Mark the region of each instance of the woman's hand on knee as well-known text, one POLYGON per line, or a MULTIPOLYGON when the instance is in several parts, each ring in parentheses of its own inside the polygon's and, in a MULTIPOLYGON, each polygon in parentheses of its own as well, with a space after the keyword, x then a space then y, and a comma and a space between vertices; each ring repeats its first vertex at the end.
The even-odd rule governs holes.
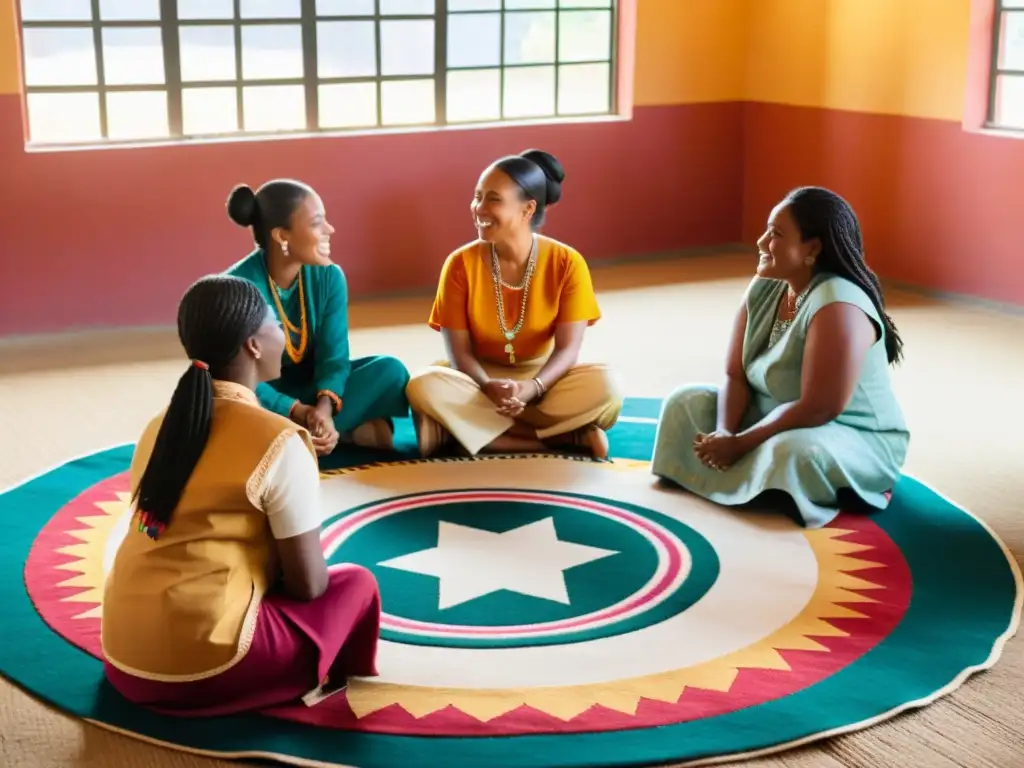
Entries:
POLYGON ((315 436, 311 437, 313 446, 319 456, 328 455, 333 452, 339 442, 340 436, 335 428, 331 433, 319 437, 315 436))
POLYGON ((491 379, 481 386, 481 390, 497 407, 501 408, 507 405, 514 396, 516 391, 516 382, 510 379, 491 379))
POLYGON ((710 468, 722 471, 727 470, 747 453, 747 448, 737 436, 724 430, 717 430, 711 433, 698 433, 694 439, 693 448, 695 453, 700 461, 710 468))
POLYGON ((298 403, 292 410, 291 417, 294 422, 306 428, 310 433, 313 445, 319 455, 326 455, 332 452, 336 446, 340 437, 334 424, 333 419, 322 410, 316 407, 298 403))
POLYGON ((514 388, 513 392, 503 405, 499 407, 499 412, 507 416, 514 418, 520 415, 525 409, 527 405, 539 396, 540 390, 534 380, 527 381, 512 381, 514 388))
POLYGON ((318 407, 312 407, 307 413, 307 421, 306 425, 314 438, 322 438, 336 432, 332 417, 330 413, 318 407))

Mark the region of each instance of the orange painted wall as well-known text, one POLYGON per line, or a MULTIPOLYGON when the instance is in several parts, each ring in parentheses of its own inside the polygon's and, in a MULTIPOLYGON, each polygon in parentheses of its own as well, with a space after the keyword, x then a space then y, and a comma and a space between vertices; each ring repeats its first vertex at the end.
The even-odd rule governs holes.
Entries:
POLYGON ((546 231, 577 246, 593 262, 735 241, 742 224, 743 46, 729 32, 743 27, 745 0, 635 0, 635 36, 619 48, 627 64, 635 57, 635 77, 625 83, 635 102, 630 119, 571 124, 421 132, 59 152, 25 152, 13 0, 0 0, 0 95, 0 154, 5 190, 13 190, 10 203, 0 207, 0 225, 8 235, 0 258, 16 260, 0 284, 0 335, 51 332, 79 327, 171 323, 181 291, 200 274, 220 270, 247 252, 250 238, 224 216, 224 199, 239 180, 255 185, 272 176, 299 176, 319 189, 339 234, 339 261, 348 274, 352 295, 432 289, 446 253, 473 237, 467 205, 479 170, 496 157, 537 145, 555 153, 567 168, 565 196, 550 217, 546 231), (47 297, 25 307, 23 296, 47 297))
POLYGON ((747 15, 751 0, 639 0, 638 29, 636 48, 635 103, 639 106, 704 102, 741 101, 745 96, 747 15))
POLYGON ((0 94, 18 93, 21 89, 21 78, 19 58, 19 39, 15 9, 16 0, 0 0, 0 94))
POLYGON ((963 110, 971 0, 759 0, 748 5, 749 44, 745 68, 747 101, 958 121, 963 110))
MULTIPOLYGON (((1020 202, 1024 197, 1024 139, 964 130, 965 104, 972 89, 985 88, 985 79, 968 79, 968 63, 972 50, 972 0, 757 0, 750 4, 744 151, 744 236, 749 241, 759 236, 770 208, 792 185, 823 184, 847 196, 860 215, 870 262, 883 276, 930 288, 1024 305, 1024 230, 1019 226, 1020 202)), ((992 0, 973 0, 978 7, 992 0)), ((989 29, 980 29, 982 42, 989 29)))

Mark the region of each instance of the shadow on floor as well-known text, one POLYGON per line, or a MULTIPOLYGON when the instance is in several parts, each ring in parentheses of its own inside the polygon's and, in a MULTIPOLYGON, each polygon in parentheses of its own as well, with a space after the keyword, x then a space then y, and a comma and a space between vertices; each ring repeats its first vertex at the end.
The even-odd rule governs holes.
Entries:
MULTIPOLYGON (((135 363, 185 360, 173 326, 154 328, 99 329, 44 336, 27 336, 0 340, 0 376, 64 369, 135 363)), ((681 254, 667 254, 628 262, 618 261, 593 264, 592 270, 595 287, 600 294, 699 282, 721 285, 750 278, 756 261, 748 254, 732 249, 721 251, 709 249, 681 254)), ((429 314, 433 297, 432 290, 401 296, 361 298, 350 305, 350 327, 354 330, 424 324, 429 314)), ((887 301, 891 308, 911 308, 934 307, 940 300, 898 289, 887 291, 887 301)))

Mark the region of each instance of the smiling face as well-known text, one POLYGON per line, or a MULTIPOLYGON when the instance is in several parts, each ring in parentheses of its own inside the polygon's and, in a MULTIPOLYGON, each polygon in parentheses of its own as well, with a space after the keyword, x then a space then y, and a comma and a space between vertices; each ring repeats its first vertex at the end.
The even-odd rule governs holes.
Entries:
POLYGON ((757 273, 761 277, 792 281, 808 280, 812 272, 814 263, 820 251, 820 242, 815 238, 805 241, 800 230, 790 212, 788 205, 784 202, 776 206, 770 215, 766 231, 757 242, 759 257, 757 273))
POLYGON ((286 244, 288 257, 301 263, 314 266, 331 264, 331 254, 330 239, 335 230, 327 220, 324 206, 320 197, 315 192, 304 196, 302 201, 292 214, 288 226, 275 229, 271 235, 283 248, 286 244))
POLYGON ((525 230, 529 230, 532 217, 536 209, 536 201, 523 199, 522 189, 504 171, 491 165, 481 176, 476 187, 471 207, 471 214, 480 239, 489 242, 501 242, 513 240, 525 230))

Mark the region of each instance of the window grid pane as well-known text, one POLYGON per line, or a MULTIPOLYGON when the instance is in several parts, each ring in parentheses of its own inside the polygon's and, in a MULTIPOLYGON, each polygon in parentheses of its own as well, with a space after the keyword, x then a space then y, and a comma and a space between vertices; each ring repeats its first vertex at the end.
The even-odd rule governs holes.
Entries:
POLYGON ((988 124, 994 128, 1013 131, 1024 131, 1024 0, 1002 0, 995 22, 988 113, 988 124))
MULTIPOLYGON (((60 14, 22 0, 23 68, 31 143, 92 143, 240 135, 266 132, 299 133, 549 119, 611 113, 614 109, 616 4, 611 0, 241 0, 102 0, 95 18, 91 0, 63 0, 60 14)), ((1016 113, 1010 104, 998 112, 1016 113)))

